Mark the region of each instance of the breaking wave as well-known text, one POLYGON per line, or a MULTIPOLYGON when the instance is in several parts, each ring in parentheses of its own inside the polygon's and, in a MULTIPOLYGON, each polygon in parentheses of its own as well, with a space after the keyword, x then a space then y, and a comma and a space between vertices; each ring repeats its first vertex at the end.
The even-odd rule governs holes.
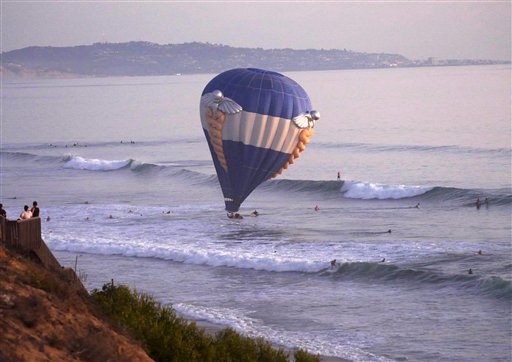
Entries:
POLYGON ((422 186, 392 185, 388 185, 365 182, 360 182, 350 181, 348 182, 344 182, 340 190, 346 198, 363 199, 397 199, 415 197, 426 193, 432 190, 434 187, 422 186))
POLYGON ((165 245, 118 243, 107 240, 93 242, 77 239, 71 241, 68 237, 53 235, 46 238, 48 245, 55 250, 107 255, 120 255, 132 257, 149 258, 168 260, 189 264, 248 269, 278 273, 288 273, 293 272, 321 277, 328 277, 338 280, 361 281, 393 283, 403 283, 411 285, 434 285, 438 287, 452 286, 469 293, 486 296, 497 299, 512 300, 512 285, 510 281, 497 276, 493 276, 444 273, 426 269, 403 265, 397 265, 385 262, 373 262, 363 261, 338 263, 334 267, 325 261, 304 259, 286 256, 263 255, 255 256, 253 251, 249 250, 233 253, 213 250, 209 248, 182 248, 178 245, 165 245))
POLYGON ((111 161, 99 159, 89 159, 83 158, 79 156, 67 156, 66 158, 67 160, 64 165, 64 168, 81 170, 98 171, 111 171, 121 169, 131 165, 134 160, 130 159, 124 160, 113 160, 111 161))
POLYGON ((423 270, 397 266, 392 264, 383 263, 361 262, 350 262, 339 264, 334 268, 326 269, 319 274, 324 275, 331 275, 335 278, 346 279, 362 279, 392 281, 399 281, 411 283, 422 283, 433 284, 441 286, 446 285, 456 285, 461 289, 500 299, 512 300, 512 283, 509 281, 496 276, 486 276, 480 277, 472 275, 452 274, 444 274, 428 270, 423 270))
MULTIPOLYGON (((495 206, 512 205, 512 192, 511 188, 491 189, 468 189, 442 186, 394 184, 390 185, 366 181, 306 180, 300 180, 278 179, 265 182, 258 187, 263 190, 285 192, 295 192, 324 193, 333 195, 339 195, 343 198, 357 200, 395 200, 413 198, 420 200, 450 201, 461 206, 473 206, 477 197, 488 198, 489 203, 495 206)), ((218 182, 216 176, 190 170, 192 167, 210 165, 210 160, 185 160, 157 163, 144 163, 134 159, 112 160, 89 158, 76 155, 56 156, 45 156, 22 152, 1 151, 1 156, 19 162, 27 162, 46 163, 54 165, 63 163, 63 168, 67 169, 97 171, 112 171, 128 169, 134 173, 142 175, 150 173, 154 176, 171 177, 183 177, 192 178, 197 183, 218 187, 218 182)))

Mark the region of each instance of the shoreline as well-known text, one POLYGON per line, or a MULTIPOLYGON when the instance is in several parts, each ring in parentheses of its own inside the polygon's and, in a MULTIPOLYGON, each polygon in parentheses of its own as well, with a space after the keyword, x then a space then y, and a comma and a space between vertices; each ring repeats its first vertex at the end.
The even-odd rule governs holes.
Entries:
MULTIPOLYGON (((209 335, 213 336, 219 332, 230 327, 222 324, 213 323, 203 319, 196 319, 180 313, 174 309, 172 303, 164 305, 171 307, 175 311, 177 316, 183 320, 189 322, 194 322, 197 326, 205 331, 209 335)), ((68 251, 55 251, 54 254, 62 265, 69 267, 73 267, 73 260, 75 260, 77 253, 68 251)), ((267 341, 275 348, 285 350, 290 357, 290 361, 294 361, 293 356, 294 352, 299 348, 290 347, 277 344, 269 340, 265 339, 267 341)), ((351 362, 351 360, 339 357, 323 355, 320 354, 320 362, 351 362)), ((90 290, 86 287, 88 294, 95 288, 101 289, 101 285, 98 285, 90 290)), ((79 272, 84 262, 80 260, 78 270, 79 272)), ((82 255, 85 254, 95 257, 97 255, 86 253, 78 253, 82 255)), ((237 331, 237 333, 244 335, 242 332, 237 331)), ((129 285, 131 283, 124 283, 125 285, 129 285)), ((150 295, 154 295, 154 293, 149 293, 150 295)), ((135 286, 134 290, 138 290, 135 286)), ((307 351, 308 353, 312 352, 307 351)))
MULTIPOLYGON (((203 320, 196 320, 188 318, 181 314, 176 314, 181 318, 185 320, 190 322, 194 322, 198 327, 202 329, 208 334, 213 336, 219 332, 230 327, 228 327, 203 320)), ((340 357, 332 356, 319 355, 321 362, 352 362, 351 360, 345 359, 340 357)), ((275 348, 283 349, 289 356, 290 361, 294 361, 293 355, 296 349, 276 344, 270 341, 275 348)), ((309 354, 313 352, 308 351, 309 354)))

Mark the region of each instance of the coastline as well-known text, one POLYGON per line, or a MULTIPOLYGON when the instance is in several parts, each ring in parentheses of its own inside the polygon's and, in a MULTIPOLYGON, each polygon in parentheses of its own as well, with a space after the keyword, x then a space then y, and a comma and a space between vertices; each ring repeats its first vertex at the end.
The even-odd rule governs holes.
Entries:
MULTIPOLYGON (((219 332, 227 328, 222 325, 216 324, 203 320, 196 320, 188 318, 182 315, 178 316, 190 322, 194 322, 198 327, 202 329, 207 333, 213 336, 219 332)), ((331 356, 319 355, 321 362, 351 362, 351 360, 345 359, 339 357, 331 356)), ((284 346, 273 344, 275 348, 283 349, 289 356, 289 361, 294 361, 293 355, 296 349, 284 346)), ((307 351, 311 354, 313 352, 307 351)))
MULTIPOLYGON (((98 307, 91 303, 91 294, 84 288, 73 287, 72 282, 80 284, 76 277, 72 278, 68 274, 69 269, 63 267, 58 270, 49 270, 37 260, 30 260, 25 256, 0 244, 1 275, 0 282, 3 291, 0 295, 0 326, 5 336, 0 346, 7 344, 0 354, 0 359, 27 361, 49 357, 64 361, 73 360, 77 352, 88 358, 99 353, 106 359, 113 357, 119 361, 135 360, 140 361, 152 360, 142 348, 142 342, 98 312, 98 307), (74 351, 75 345, 83 346, 81 352, 74 351), (16 349, 6 348, 13 343, 17 345, 16 349), (100 342, 100 336, 110 336, 100 342), (60 325, 57 329, 51 326, 60 325)), ((201 320, 195 320, 176 314, 184 321, 195 324, 208 335, 214 336, 228 327, 201 320)), ((297 350, 273 344, 274 348, 283 350, 287 355, 290 362, 295 361, 294 354, 297 350)), ((321 362, 349 362, 348 360, 327 356, 319 356, 321 362)))
MULTIPOLYGON (((229 326, 215 323, 202 319, 195 319, 181 313, 179 313, 175 310, 177 316, 183 320, 191 323, 195 323, 197 327, 203 330, 209 335, 213 336, 225 329, 229 328, 229 326)), ((75 260, 76 253, 61 251, 56 251, 55 254, 60 263, 65 266, 72 267, 72 261, 75 260)), ((294 361, 293 354, 298 348, 291 347, 273 343, 269 340, 272 344, 274 348, 284 350, 290 357, 290 361, 294 361)), ((319 355, 321 362, 351 362, 351 360, 335 356, 319 355)), ((78 270, 80 273, 82 266, 89 262, 90 260, 86 261, 80 260, 78 266, 78 270)), ((97 288, 101 289, 101 283, 93 287, 89 286, 88 292, 93 290, 89 288, 97 288)), ((131 287, 132 287, 136 290, 138 289, 128 282, 120 282, 131 287)), ((94 258, 93 254, 81 253, 82 257, 85 254, 89 255, 94 258)), ((90 280, 92 276, 88 274, 87 278, 90 280)), ((165 306, 173 307, 171 303, 165 306)), ((154 293, 149 292, 150 295, 154 295, 154 293)), ((107 278, 104 282, 108 282, 107 278)), ((306 351, 310 353, 312 352, 306 351)))

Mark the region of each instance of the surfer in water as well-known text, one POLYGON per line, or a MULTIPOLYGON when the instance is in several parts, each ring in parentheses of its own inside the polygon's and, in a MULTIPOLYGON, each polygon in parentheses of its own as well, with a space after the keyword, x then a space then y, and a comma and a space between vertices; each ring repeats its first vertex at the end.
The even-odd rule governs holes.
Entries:
POLYGON ((227 212, 227 217, 231 219, 243 219, 243 216, 238 213, 229 212, 228 214, 227 212))

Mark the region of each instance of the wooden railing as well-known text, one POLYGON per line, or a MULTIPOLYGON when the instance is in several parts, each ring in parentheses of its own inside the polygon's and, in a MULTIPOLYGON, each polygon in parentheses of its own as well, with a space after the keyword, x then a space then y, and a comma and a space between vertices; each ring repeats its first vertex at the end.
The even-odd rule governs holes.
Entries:
POLYGON ((32 258, 36 258, 45 268, 52 270, 61 270, 60 264, 51 252, 41 237, 41 219, 37 217, 25 220, 8 220, 0 215, 0 241, 5 244, 8 248, 13 249, 22 254, 28 255, 32 258))
POLYGON ((9 220, 0 215, 0 242, 4 244, 8 248, 15 251, 19 254, 26 256, 33 260, 40 263, 45 268, 56 272, 65 277, 68 282, 70 287, 80 293, 88 294, 81 281, 74 270, 70 268, 63 268, 47 246, 41 236, 41 219, 37 217, 25 220, 9 220))

